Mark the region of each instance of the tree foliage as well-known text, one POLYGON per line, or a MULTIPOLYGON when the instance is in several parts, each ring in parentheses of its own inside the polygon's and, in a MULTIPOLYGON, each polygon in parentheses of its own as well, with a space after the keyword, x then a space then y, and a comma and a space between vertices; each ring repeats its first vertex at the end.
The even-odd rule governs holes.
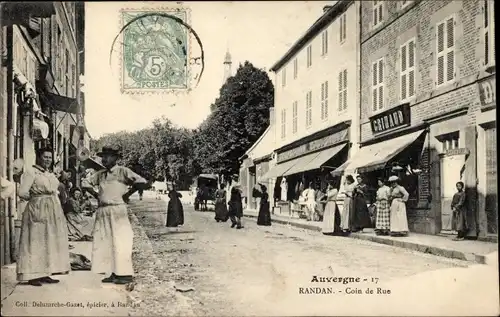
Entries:
POLYGON ((175 126, 170 120, 163 118, 155 120, 150 127, 136 132, 120 132, 105 135, 91 143, 91 151, 96 152, 104 145, 119 145, 122 149, 121 163, 147 178, 159 181, 175 181, 182 187, 187 187, 195 176, 203 172, 223 175, 226 180, 239 172, 239 159, 255 142, 265 130, 269 123, 269 108, 273 106, 274 86, 265 71, 255 68, 249 61, 244 64, 240 65, 235 75, 229 79, 221 88, 219 97, 210 105, 211 113, 200 125, 197 129, 191 130, 175 126))

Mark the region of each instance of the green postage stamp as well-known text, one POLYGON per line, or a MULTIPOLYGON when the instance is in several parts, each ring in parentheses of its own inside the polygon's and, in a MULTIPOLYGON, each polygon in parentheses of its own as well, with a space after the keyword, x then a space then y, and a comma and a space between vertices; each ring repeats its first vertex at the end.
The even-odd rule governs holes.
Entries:
POLYGON ((190 65, 190 32, 182 24, 167 16, 168 15, 176 17, 189 24, 189 9, 183 8, 173 9, 121 9, 121 20, 123 29, 122 38, 121 73, 121 87, 122 93, 142 93, 149 92, 156 93, 177 92, 189 90, 191 82, 190 65))

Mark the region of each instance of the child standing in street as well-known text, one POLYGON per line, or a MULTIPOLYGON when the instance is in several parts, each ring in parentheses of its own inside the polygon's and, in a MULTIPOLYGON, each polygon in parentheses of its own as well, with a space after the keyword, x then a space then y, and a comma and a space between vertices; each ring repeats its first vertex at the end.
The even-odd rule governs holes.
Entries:
POLYGON ((133 231, 129 221, 126 203, 134 192, 140 189, 147 189, 150 184, 142 177, 125 167, 116 164, 120 154, 120 149, 112 147, 103 147, 102 151, 96 154, 102 158, 102 163, 106 168, 97 172, 82 182, 82 186, 98 198, 99 206, 96 212, 96 217, 93 235, 92 266, 92 272, 112 274, 101 281, 104 283, 126 284, 132 282, 133 269, 132 262, 133 231), (97 193, 93 190, 93 186, 98 186, 99 192, 97 193), (128 186, 133 186, 129 191, 128 186))

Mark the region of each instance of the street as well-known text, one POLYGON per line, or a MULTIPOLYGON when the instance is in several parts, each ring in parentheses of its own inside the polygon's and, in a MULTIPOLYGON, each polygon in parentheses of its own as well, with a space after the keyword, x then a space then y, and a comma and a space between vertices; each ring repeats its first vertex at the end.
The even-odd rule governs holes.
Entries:
MULTIPOLYGON (((189 302, 190 310, 184 313, 174 309, 175 304, 170 293, 165 294, 149 292, 135 312, 142 315, 150 313, 197 315, 323 315, 368 314, 374 309, 387 314, 407 313, 410 306, 412 314, 431 314, 442 305, 458 314, 466 314, 481 308, 486 314, 497 307, 490 308, 483 305, 492 297, 491 303, 495 303, 496 281, 491 279, 494 270, 484 273, 473 273, 475 282, 467 277, 473 268, 464 269, 468 264, 464 262, 349 238, 324 236, 320 233, 307 231, 285 226, 259 227, 253 219, 244 218, 244 228, 240 230, 230 228, 230 223, 215 223, 213 212, 195 212, 191 206, 185 205, 185 226, 171 232, 165 227, 166 207, 163 201, 146 198, 141 202, 132 200, 131 207, 151 242, 156 263, 161 263, 154 272, 158 279, 157 283, 174 283, 183 287, 183 297, 189 302), (483 299, 475 305, 473 300, 462 304, 451 299, 463 290, 461 286, 483 299), (350 278, 348 283, 322 282, 321 277, 350 278), (451 276, 451 282, 455 284, 452 290, 446 276, 451 276), (438 288, 439 282, 447 283, 447 288, 438 288), (374 295, 366 295, 367 287, 374 291, 374 295), (447 292, 446 297, 435 292, 447 292), (408 298, 415 302, 414 308, 408 298), (315 275, 319 282, 313 282, 315 275), (164 307, 151 307, 160 304, 164 307)), ((480 270, 486 270, 484 264, 480 270)))

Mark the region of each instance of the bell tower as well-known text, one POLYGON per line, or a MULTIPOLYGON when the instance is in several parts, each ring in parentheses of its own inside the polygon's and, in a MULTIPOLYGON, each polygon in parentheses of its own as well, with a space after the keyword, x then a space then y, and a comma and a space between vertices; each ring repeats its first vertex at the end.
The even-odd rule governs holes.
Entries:
POLYGON ((226 51, 228 52, 226 52, 223 64, 224 66, 224 76, 222 84, 226 83, 227 79, 232 76, 232 60, 231 55, 229 52, 229 50, 226 51))

